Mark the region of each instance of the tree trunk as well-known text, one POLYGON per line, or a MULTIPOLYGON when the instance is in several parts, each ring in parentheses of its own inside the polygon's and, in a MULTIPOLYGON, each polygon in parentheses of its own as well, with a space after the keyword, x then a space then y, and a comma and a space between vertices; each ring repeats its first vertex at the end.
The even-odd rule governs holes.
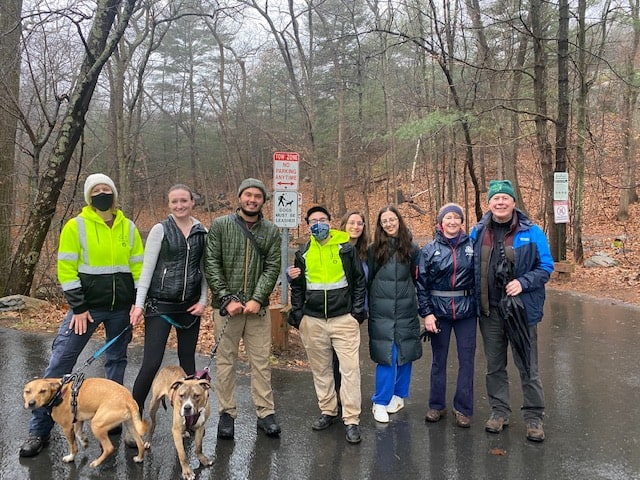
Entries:
MULTIPOLYGON (((21 57, 20 53, 21 19, 22 0, 8 1, 2 7, 3 11, 0 15, 0 106, 0 167, 0 227, 0 269, 5 272, 9 269, 11 257, 11 239, 14 205, 15 138, 16 134, 18 114, 17 110, 20 82, 20 65, 21 57)), ((0 279, 0 291, 4 291, 9 276, 3 275, 0 279)))
POLYGON ((535 125, 537 145, 540 156, 540 160, 543 182, 543 209, 546 226, 553 222, 553 204, 552 200, 553 186, 553 163, 552 148, 548 136, 548 121, 546 95, 547 97, 547 59, 545 49, 546 45, 547 31, 543 23, 544 14, 543 12, 544 4, 543 0, 533 0, 531 4, 530 16, 532 37, 534 49, 534 76, 533 80, 535 111, 535 125))
POLYGON ((623 174, 619 208, 617 214, 617 221, 625 221, 629 219, 629 206, 637 201, 636 180, 636 163, 635 152, 636 148, 634 119, 636 114, 636 109, 639 91, 636 79, 637 73, 635 64, 640 44, 640 0, 635 0, 628 2, 631 9, 631 23, 633 27, 633 37, 631 47, 626 57, 626 63, 625 86, 623 95, 623 132, 624 136, 623 157, 623 174))
MULTIPOLYGON (((570 106, 569 95, 568 61, 569 51, 568 29, 569 23, 569 11, 568 0, 559 0, 558 55, 558 110, 556 124, 556 159, 555 172, 567 172, 567 144, 569 113, 570 106)), ((551 250, 553 256, 559 261, 566 261, 566 224, 551 222, 548 234, 553 237, 555 250, 551 250)))
POLYGON ((122 12, 118 11, 123 0, 99 0, 87 41, 85 55, 79 76, 69 100, 69 106, 62 120, 60 130, 56 139, 52 153, 39 181, 39 191, 29 211, 26 229, 21 237, 9 276, 13 281, 5 289, 6 294, 20 294, 29 295, 40 252, 55 212, 58 199, 65 180, 67 170, 73 153, 82 135, 86 121, 85 117, 100 73, 123 34, 135 4, 135 0, 126 0, 122 12), (108 37, 118 15, 119 21, 111 38, 108 37))

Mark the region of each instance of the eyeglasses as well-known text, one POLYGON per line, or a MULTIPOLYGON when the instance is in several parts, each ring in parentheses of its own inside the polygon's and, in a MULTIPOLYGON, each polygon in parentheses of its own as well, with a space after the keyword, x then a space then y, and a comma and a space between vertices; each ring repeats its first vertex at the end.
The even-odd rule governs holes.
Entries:
POLYGON ((389 218, 385 219, 380 222, 382 226, 390 225, 394 225, 395 224, 399 221, 397 217, 393 217, 395 218, 389 218))
POLYGON ((314 225, 320 223, 328 224, 329 223, 329 219, 326 217, 321 217, 323 218, 315 219, 309 219, 308 222, 310 225, 314 225))
POLYGON ((360 227, 364 226, 365 223, 362 221, 350 221, 346 223, 348 224, 346 225, 355 226, 360 226, 360 227))

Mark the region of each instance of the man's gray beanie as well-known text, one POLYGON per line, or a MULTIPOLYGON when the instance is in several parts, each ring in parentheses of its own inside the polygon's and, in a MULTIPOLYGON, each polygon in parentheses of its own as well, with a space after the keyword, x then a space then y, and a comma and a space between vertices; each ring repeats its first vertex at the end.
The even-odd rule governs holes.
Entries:
POLYGON ((247 189, 252 187, 257 188, 261 190, 266 201, 268 198, 268 194, 265 186, 263 182, 257 179, 253 178, 248 178, 243 180, 240 185, 238 189, 238 197, 240 197, 243 191, 247 189))

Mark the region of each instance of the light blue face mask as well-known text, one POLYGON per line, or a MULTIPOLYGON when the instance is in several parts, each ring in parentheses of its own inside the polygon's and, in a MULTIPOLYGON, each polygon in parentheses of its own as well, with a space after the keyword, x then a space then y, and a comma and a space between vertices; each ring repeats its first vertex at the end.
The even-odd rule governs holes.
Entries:
POLYGON ((316 223, 310 226, 311 233, 317 241, 323 241, 328 238, 330 230, 330 226, 325 223, 316 223))

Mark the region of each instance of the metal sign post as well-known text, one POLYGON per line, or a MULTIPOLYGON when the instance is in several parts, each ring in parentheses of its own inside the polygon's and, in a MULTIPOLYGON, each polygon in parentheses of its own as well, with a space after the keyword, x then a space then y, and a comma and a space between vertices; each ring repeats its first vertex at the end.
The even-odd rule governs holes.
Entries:
POLYGON ((286 275, 286 270, 288 266, 289 251, 288 247, 289 241, 289 228, 297 228, 299 220, 298 205, 299 196, 297 191, 299 183, 299 154, 295 152, 275 152, 273 156, 274 165, 273 169, 274 175, 273 183, 274 221, 275 225, 282 228, 281 241, 281 304, 288 305, 288 283, 286 275))

